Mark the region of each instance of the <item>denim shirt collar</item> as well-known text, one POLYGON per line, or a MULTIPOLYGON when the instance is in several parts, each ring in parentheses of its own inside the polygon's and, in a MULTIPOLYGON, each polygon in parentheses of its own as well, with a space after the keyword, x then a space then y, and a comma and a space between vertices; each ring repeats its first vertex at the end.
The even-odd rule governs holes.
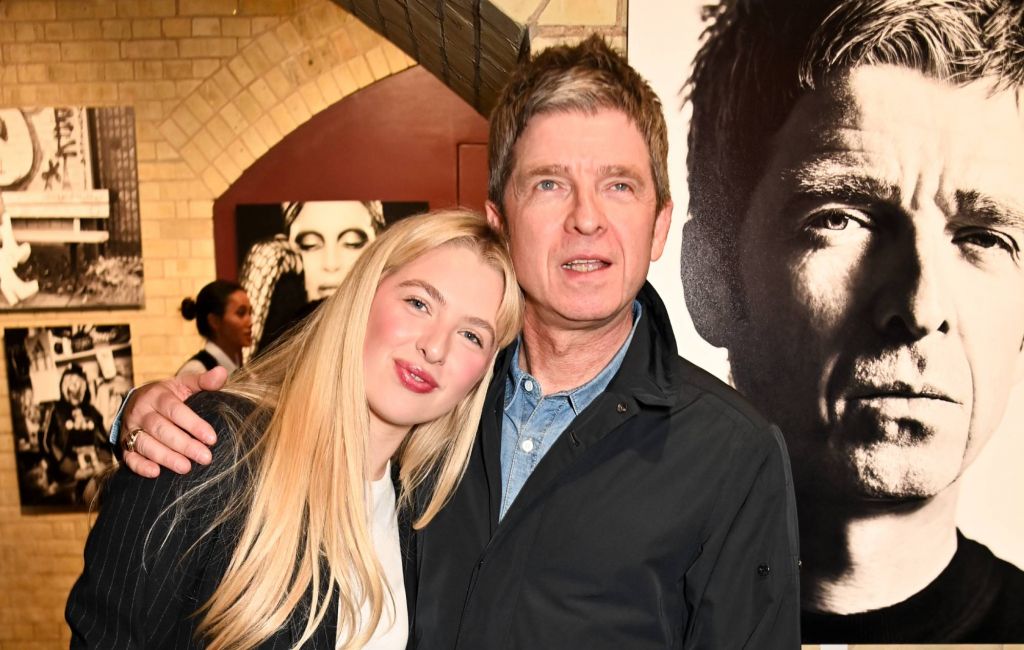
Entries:
MULTIPOLYGON (((619 369, 632 340, 643 311, 639 301, 634 300, 632 306, 633 324, 629 334, 615 355, 597 376, 581 386, 544 397, 565 396, 576 415, 586 408, 597 396, 603 392, 619 369)), ((538 381, 531 375, 520 367, 519 361, 522 339, 521 333, 513 345, 512 357, 507 378, 504 408, 507 410, 516 399, 526 378, 539 385, 538 381)))

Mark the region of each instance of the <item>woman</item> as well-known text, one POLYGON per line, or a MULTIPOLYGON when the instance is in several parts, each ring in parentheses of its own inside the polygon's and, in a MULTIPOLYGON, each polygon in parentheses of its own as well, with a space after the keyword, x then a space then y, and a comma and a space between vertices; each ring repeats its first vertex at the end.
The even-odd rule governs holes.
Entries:
POLYGON ((397 509, 409 509, 412 491, 429 484, 431 490, 412 526, 424 527, 450 497, 464 470, 471 449, 495 353, 517 336, 523 304, 503 240, 476 214, 453 210, 410 218, 393 227, 367 249, 339 290, 283 343, 240 372, 223 392, 197 395, 190 404, 220 432, 214 463, 181 477, 164 471, 157 480, 143 479, 126 470, 116 473, 86 548, 86 568, 71 593, 66 613, 76 645, 116 647, 127 639, 145 647, 336 647, 404 648, 407 634, 394 491, 389 476, 390 458, 399 461, 397 509))
POLYGON ((243 349, 252 344, 252 310, 247 294, 238 283, 222 280, 216 280, 202 287, 195 299, 185 297, 179 309, 186 320, 195 320, 199 334, 207 340, 204 347, 183 364, 176 375, 201 373, 217 366, 224 366, 231 374, 241 365, 243 349))
POLYGON ((253 356, 266 349, 285 331, 311 312, 313 308, 335 291, 365 248, 386 227, 380 201, 316 201, 286 203, 282 205, 284 234, 255 244, 248 250, 240 274, 242 285, 250 296, 254 306, 253 327, 256 346, 252 351, 253 356))

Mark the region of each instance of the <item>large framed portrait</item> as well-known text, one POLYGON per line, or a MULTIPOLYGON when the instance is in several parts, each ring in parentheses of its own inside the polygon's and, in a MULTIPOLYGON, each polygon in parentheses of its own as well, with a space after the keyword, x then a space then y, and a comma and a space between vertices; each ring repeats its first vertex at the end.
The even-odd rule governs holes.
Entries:
POLYGON ((632 0, 629 5, 629 59, 662 98, 669 127, 674 224, 667 250, 649 276, 668 306, 681 354, 731 384, 783 430, 791 459, 800 521, 804 641, 808 643, 1023 643, 1024 639, 1024 478, 1018 467, 1024 451, 1024 278, 1019 254, 1024 245, 1024 122, 1020 108, 1020 58, 997 45, 1019 41, 1024 15, 1016 2, 935 4, 924 0, 823 0, 799 4, 750 0, 667 2, 632 0))

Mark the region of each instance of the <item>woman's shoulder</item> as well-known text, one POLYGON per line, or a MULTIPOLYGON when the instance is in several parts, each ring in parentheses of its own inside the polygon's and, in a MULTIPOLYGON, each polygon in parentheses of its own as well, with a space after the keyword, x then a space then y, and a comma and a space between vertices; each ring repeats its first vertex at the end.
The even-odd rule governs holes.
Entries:
POLYGON ((223 427, 230 428, 233 422, 244 420, 254 413, 258 407, 257 403, 250 399, 227 391, 203 391, 195 394, 186 399, 185 404, 190 408, 200 417, 208 422, 218 430, 223 427))

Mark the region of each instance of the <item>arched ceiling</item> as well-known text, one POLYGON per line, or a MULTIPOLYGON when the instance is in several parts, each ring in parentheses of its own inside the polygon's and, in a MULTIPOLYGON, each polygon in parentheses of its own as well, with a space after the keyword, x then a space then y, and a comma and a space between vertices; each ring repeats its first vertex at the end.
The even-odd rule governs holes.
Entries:
MULTIPOLYGON (((488 115, 509 73, 521 56, 529 56, 529 15, 523 17, 527 22, 520 22, 509 16, 505 9, 490 0, 332 0, 397 46, 436 76, 484 116, 488 115)), ((518 4, 539 4, 535 1, 525 3, 520 0, 518 4)), ((541 9, 548 3, 540 2, 541 9)))

